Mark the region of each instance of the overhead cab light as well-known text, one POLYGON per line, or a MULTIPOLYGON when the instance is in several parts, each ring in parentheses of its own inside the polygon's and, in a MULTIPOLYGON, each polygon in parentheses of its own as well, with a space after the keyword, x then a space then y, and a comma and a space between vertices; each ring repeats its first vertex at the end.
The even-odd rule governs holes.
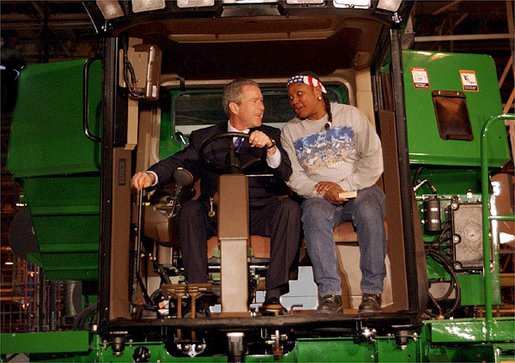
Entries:
POLYGON ((190 8, 201 7, 214 6, 215 0, 177 0, 177 7, 180 8, 190 8))
POLYGON ((324 4, 325 2, 325 0, 288 0, 285 2, 289 5, 305 5, 303 4, 312 5, 317 5, 324 4))
POLYGON ((247 4, 266 3, 276 3, 279 1, 277 0, 223 0, 222 3, 225 4, 247 4))
POLYGON ((369 0, 334 0, 333 3, 334 6, 340 8, 351 8, 366 9, 370 8, 370 5, 371 1, 369 0))
POLYGON ((402 0, 379 0, 377 7, 378 8, 384 10, 390 11, 392 12, 396 12, 399 8, 402 2, 402 0))
POLYGON ((120 17, 125 15, 121 7, 121 6, 117 0, 96 0, 96 3, 105 19, 109 20, 120 17))
POLYGON ((163 9, 165 8, 165 0, 132 0, 132 11, 135 13, 143 12, 147 11, 163 9))

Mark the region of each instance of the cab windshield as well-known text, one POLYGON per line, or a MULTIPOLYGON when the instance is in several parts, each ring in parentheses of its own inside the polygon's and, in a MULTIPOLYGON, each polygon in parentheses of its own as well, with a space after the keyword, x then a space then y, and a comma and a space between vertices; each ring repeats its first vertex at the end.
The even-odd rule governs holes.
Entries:
MULTIPOLYGON (((170 90, 170 96, 172 103, 172 125, 175 125, 175 133, 179 132, 186 137, 193 131, 219 122, 227 119, 222 106, 222 97, 223 89, 215 89, 210 91, 186 90, 187 91, 170 90)), ((270 87, 262 86, 261 89, 264 97, 265 109, 265 113, 263 122, 268 125, 280 128, 288 121, 295 116, 290 107, 286 90, 283 86, 270 87)), ((328 92, 331 102, 348 103, 347 90, 343 85, 328 86, 328 92)))

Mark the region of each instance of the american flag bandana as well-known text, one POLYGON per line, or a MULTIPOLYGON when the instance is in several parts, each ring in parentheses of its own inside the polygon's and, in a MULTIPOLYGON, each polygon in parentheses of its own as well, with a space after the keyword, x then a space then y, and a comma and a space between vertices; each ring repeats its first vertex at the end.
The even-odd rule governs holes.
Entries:
POLYGON ((320 86, 321 89, 323 93, 327 93, 326 89, 325 88, 319 80, 310 76, 295 75, 288 79, 286 87, 289 87, 291 84, 296 83, 303 83, 310 86, 315 87, 320 86))

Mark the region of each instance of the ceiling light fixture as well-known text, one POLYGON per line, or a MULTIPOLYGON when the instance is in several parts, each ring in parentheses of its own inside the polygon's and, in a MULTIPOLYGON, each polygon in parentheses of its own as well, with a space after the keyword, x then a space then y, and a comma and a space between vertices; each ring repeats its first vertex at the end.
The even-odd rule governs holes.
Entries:
POLYGON ((384 10, 390 11, 392 12, 396 12, 399 8, 402 2, 402 0, 379 0, 377 7, 378 8, 384 10))
POLYGON ((147 11, 163 9, 165 8, 165 0, 132 0, 132 10, 135 14, 136 13, 147 11))
POLYGON ((117 0, 96 0, 96 3, 105 19, 109 20, 120 17, 125 15, 121 7, 121 6, 117 0))
POLYGON ((370 0, 334 0, 333 3, 334 6, 340 8, 351 8, 366 9, 370 8, 370 0))
POLYGON ((180 8, 189 8, 202 7, 213 6, 215 2, 215 0, 177 0, 177 7, 180 8))

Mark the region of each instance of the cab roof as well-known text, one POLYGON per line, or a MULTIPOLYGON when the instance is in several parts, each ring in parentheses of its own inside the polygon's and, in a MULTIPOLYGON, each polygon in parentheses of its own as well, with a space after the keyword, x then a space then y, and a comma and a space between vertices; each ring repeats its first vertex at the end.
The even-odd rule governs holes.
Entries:
POLYGON ((367 9, 347 8, 336 8, 332 1, 316 7, 300 6, 286 6, 285 1, 235 4, 226 4, 216 1, 214 7, 202 8, 180 9, 166 1, 163 9, 134 14, 126 2, 122 9, 124 15, 110 20, 105 20, 94 2, 84 3, 98 32, 108 36, 128 36, 141 39, 145 43, 158 45, 163 52, 163 73, 175 73, 190 79, 223 74, 225 78, 242 76, 251 77, 268 77, 289 75, 293 72, 309 69, 321 74, 328 74, 337 69, 362 69, 370 66, 379 55, 378 51, 387 39, 390 27, 401 25, 403 20, 407 18, 413 2, 402 3, 398 11, 394 13, 378 9, 374 1, 367 9))

